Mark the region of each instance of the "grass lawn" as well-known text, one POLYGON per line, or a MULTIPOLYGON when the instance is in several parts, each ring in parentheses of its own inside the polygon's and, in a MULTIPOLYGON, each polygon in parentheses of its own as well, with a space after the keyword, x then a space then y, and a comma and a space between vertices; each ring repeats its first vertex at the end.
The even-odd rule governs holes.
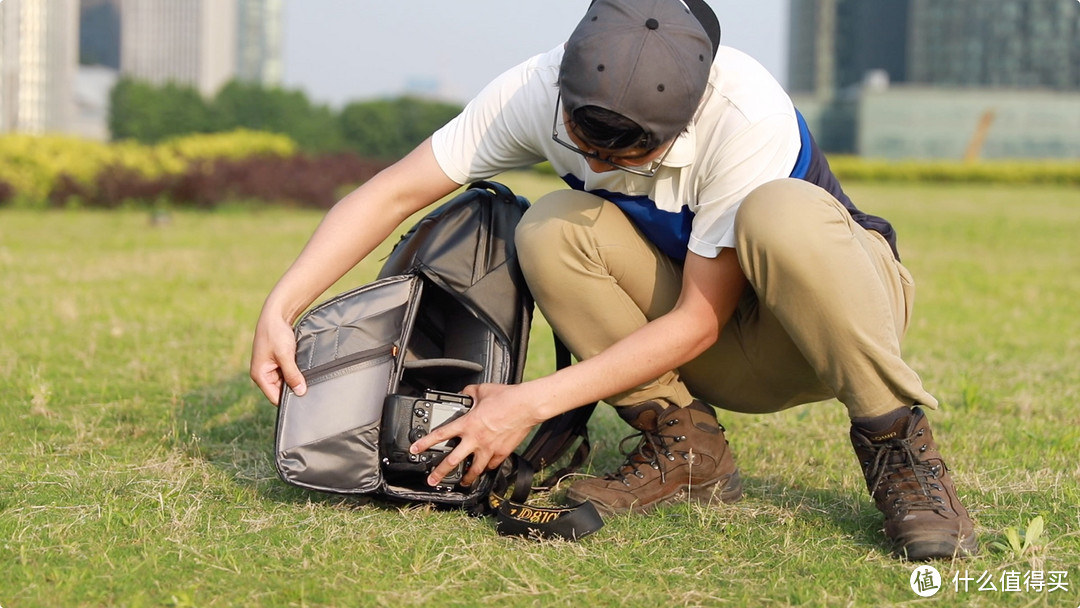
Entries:
MULTIPOLYGON (((152 226, 145 212, 0 212, 0 536, 0 606, 649 606, 888 606, 928 601, 940 606, 1076 606, 1080 595, 1080 191, 1066 188, 856 185, 849 191, 864 210, 889 217, 898 228, 902 252, 918 283, 917 317, 905 344, 906 355, 944 405, 931 416, 939 442, 981 536, 982 552, 972 560, 934 563, 945 581, 938 595, 923 601, 908 584, 915 565, 890 558, 849 442, 844 411, 837 402, 805 406, 772 416, 721 415, 746 480, 745 500, 730 506, 675 505, 651 515, 615 517, 598 533, 578 543, 530 541, 497 537, 490 521, 423 507, 407 508, 305 492, 280 483, 270 464, 275 413, 246 376, 251 333, 262 299, 305 242, 321 214, 285 209, 174 213, 168 225, 152 226), (1044 574, 1044 590, 1025 589, 1023 578, 1044 574), (1046 527, 1022 535, 1037 517, 1046 527)), ((594 473, 616 463, 621 427, 609 407, 594 417, 594 473)), ((543 374, 553 365, 547 332, 538 319, 528 374, 543 374)), ((520 193, 533 199, 554 184, 551 179, 528 174, 504 177, 520 193)), ((370 279, 376 260, 345 277, 334 292, 370 279)))

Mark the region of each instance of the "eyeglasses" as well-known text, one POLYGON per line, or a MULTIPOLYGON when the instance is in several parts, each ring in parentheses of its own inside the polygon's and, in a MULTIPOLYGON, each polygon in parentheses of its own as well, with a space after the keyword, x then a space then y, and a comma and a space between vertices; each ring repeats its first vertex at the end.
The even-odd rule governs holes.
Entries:
MULTIPOLYGON (((660 157, 651 161, 646 165, 638 166, 618 164, 620 162, 632 163, 636 157, 622 157, 610 154, 605 157, 593 152, 588 152, 581 149, 572 143, 559 138, 558 129, 561 116, 561 91, 557 97, 552 129, 552 139, 560 145, 586 158, 598 161, 619 170, 636 175, 650 178, 656 175, 673 146, 673 141, 660 157)), ((639 156, 645 158, 652 154, 651 150, 639 156)))

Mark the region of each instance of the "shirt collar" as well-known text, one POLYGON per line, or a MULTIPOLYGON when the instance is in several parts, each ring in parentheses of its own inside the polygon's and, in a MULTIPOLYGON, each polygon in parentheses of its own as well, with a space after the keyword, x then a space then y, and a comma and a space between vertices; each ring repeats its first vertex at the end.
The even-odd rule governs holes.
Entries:
POLYGON ((670 152, 664 160, 663 165, 675 168, 682 168, 692 164, 696 151, 696 138, 695 127, 692 122, 676 139, 672 144, 672 148, 670 152))
POLYGON ((664 161, 662 165, 674 168, 683 168, 692 164, 697 153, 695 125, 712 95, 711 86, 705 92, 692 120, 672 145, 673 149, 664 161))

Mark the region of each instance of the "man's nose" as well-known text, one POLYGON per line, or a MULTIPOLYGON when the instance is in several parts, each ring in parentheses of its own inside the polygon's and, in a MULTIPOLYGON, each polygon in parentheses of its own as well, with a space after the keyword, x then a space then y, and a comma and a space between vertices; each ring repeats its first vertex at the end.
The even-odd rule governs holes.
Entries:
POLYGON ((602 173, 616 170, 615 167, 608 163, 595 158, 588 158, 587 163, 592 171, 595 173, 602 173))

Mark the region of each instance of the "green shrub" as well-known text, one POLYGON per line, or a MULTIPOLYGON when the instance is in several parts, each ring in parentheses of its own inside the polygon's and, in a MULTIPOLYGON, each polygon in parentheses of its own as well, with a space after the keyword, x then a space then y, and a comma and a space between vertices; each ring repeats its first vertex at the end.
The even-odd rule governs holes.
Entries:
MULTIPOLYGON (((866 159, 858 156, 829 156, 829 164, 841 182, 914 183, 1022 184, 1080 185, 1080 162, 1061 160, 1031 160, 985 161, 970 163, 934 160, 906 160, 866 159)), ((548 162, 535 165, 533 170, 545 175, 555 175, 555 171, 548 162)))
POLYGON ((848 156, 836 156, 829 159, 830 164, 839 179, 845 182, 952 183, 987 184, 1037 184, 1080 185, 1080 162, 1060 160, 1019 160, 967 162, 932 160, 902 160, 870 159, 848 156))
POLYGON ((57 201, 57 190, 66 196, 80 192, 94 190, 104 175, 121 175, 146 182, 166 180, 183 174, 195 163, 262 157, 289 157, 296 154, 296 145, 287 136, 242 130, 224 133, 189 135, 167 140, 155 145, 145 145, 130 140, 109 144, 66 136, 7 135, 0 137, 0 182, 7 183, 12 192, 0 201, 31 207, 45 206, 47 200, 57 201))

